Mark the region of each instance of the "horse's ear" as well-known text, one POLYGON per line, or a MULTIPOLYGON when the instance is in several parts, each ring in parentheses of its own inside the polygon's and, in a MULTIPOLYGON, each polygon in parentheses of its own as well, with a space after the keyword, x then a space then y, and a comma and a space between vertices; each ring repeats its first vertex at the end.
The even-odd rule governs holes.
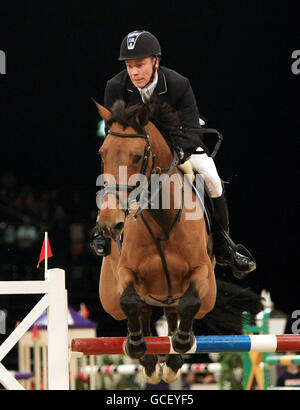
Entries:
POLYGON ((110 111, 106 108, 98 103, 97 101, 92 98, 91 98, 93 102, 94 102, 98 109, 99 113, 103 120, 107 121, 110 120, 110 119, 112 115, 111 111, 110 111))
POLYGON ((136 119, 138 123, 141 127, 145 127, 148 124, 149 120, 150 113, 149 108, 146 104, 143 104, 143 105, 137 114, 136 119))

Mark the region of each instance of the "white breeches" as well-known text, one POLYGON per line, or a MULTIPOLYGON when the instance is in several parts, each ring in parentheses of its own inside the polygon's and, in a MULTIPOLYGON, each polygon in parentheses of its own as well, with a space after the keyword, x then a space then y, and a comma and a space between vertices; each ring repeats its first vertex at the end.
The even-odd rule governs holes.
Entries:
MULTIPOLYGON (((192 166, 197 172, 203 176, 205 183, 210 194, 212 198, 216 198, 221 196, 223 191, 222 183, 217 171, 213 158, 210 157, 206 154, 195 154, 190 157, 189 161, 192 166)), ((198 148, 197 151, 202 151, 202 148, 198 148)))

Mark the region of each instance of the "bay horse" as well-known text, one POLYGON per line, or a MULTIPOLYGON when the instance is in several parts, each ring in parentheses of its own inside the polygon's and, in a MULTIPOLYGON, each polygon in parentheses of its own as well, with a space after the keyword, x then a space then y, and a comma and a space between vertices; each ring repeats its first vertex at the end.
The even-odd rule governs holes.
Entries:
POLYGON ((190 350, 194 344, 193 319, 203 319, 214 307, 216 302, 217 288, 214 270, 215 266, 215 259, 209 247, 209 236, 201 205, 191 190, 191 186, 184 183, 184 176, 177 166, 176 157, 158 128, 149 118, 149 107, 142 105, 127 108, 123 100, 117 100, 111 111, 95 102, 102 118, 109 127, 105 140, 99 151, 102 158, 104 169, 104 187, 96 226, 107 237, 112 239, 111 254, 103 258, 99 286, 99 293, 102 306, 115 320, 127 319, 128 333, 125 348, 126 352, 131 358, 138 359, 144 369, 144 375, 153 385, 162 379, 168 383, 175 381, 179 376, 183 360, 181 355, 190 350), (142 175, 149 181, 153 174, 166 175, 181 183, 169 185, 170 202, 167 210, 160 207, 155 210, 138 208, 128 201, 128 193, 139 185, 127 182, 142 175), (168 325, 168 333, 172 338, 173 349, 180 354, 167 356, 163 366, 159 365, 157 356, 146 353, 146 344, 144 336, 151 336, 150 322, 152 306, 163 306, 168 325), (124 175, 119 170, 126 166, 127 178, 124 183, 124 175), (183 190, 191 192, 183 200, 183 190), (121 249, 119 239, 122 234, 123 239, 121 249), (113 177, 113 183, 109 180, 109 176, 113 177), (198 217, 190 217, 191 212, 198 217), (116 205, 110 207, 110 201, 116 205))

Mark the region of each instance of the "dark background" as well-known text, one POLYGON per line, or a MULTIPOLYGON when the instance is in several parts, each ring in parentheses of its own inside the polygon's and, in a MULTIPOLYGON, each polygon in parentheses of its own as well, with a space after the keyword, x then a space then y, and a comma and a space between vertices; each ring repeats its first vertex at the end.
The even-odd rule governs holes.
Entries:
MULTIPOLYGON (((285 312, 289 318, 294 310, 300 309, 299 292, 298 199, 299 107, 300 75, 294 75, 291 70, 293 50, 300 49, 300 33, 297 9, 289 2, 274 4, 255 0, 232 2, 203 1, 178 3, 165 0, 162 4, 153 2, 47 1, 2 2, 0 9, 0 49, 6 52, 8 74, 0 75, 1 229, 1 280, 39 279, 43 277, 43 265, 39 272, 36 268, 44 232, 48 230, 54 257, 49 260, 50 267, 65 267, 70 305, 78 310, 80 302, 85 302, 90 312, 90 318, 98 323, 98 330, 101 335, 122 335, 126 330, 125 323, 116 322, 102 311, 98 298, 98 282, 101 260, 94 257, 88 248, 87 239, 95 220, 95 182, 101 168, 97 152, 102 141, 95 135, 99 119, 91 97, 102 103, 106 81, 124 68, 117 60, 121 41, 127 33, 136 29, 147 29, 157 36, 161 44, 163 55, 161 64, 174 69, 189 78, 196 96, 200 113, 209 119, 208 126, 217 128, 224 136, 224 142, 215 160, 221 177, 230 183, 227 188, 231 219, 231 237, 249 247, 257 262, 257 270, 240 283, 259 292, 263 289, 269 290, 276 308, 285 312), (37 238, 25 251, 17 240, 9 244, 2 238, 9 223, 17 229, 28 213, 37 231, 37 238), (70 225, 80 224, 85 239, 77 242, 70 233, 70 225), (36 212, 32 212, 28 195, 34 198, 36 212), (61 218, 58 208, 64 210, 61 218)), ((34 298, 8 297, 1 296, 0 308, 8 310, 8 328, 33 305, 34 298)), ((232 280, 231 272, 226 268, 217 268, 217 275, 232 280)))

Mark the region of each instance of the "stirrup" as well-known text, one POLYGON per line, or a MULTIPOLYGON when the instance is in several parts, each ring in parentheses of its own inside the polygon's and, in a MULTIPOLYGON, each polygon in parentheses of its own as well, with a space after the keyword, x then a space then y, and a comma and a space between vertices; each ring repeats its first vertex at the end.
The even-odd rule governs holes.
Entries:
POLYGON ((226 231, 222 231, 221 233, 233 251, 237 252, 248 258, 254 263, 255 263, 255 259, 254 258, 250 252, 244 245, 240 244, 235 244, 226 231))
POLYGON ((252 271, 256 269, 256 263, 253 257, 248 249, 244 245, 238 244, 236 245, 229 236, 227 232, 223 230, 221 230, 217 233, 221 234, 228 247, 229 254, 227 259, 226 256, 222 256, 222 252, 220 255, 216 255, 217 263, 222 266, 230 265, 231 269, 234 276, 239 279, 243 279, 252 271), (246 270, 240 270, 236 265, 236 258, 244 258, 249 260, 248 264, 249 268, 246 270))

